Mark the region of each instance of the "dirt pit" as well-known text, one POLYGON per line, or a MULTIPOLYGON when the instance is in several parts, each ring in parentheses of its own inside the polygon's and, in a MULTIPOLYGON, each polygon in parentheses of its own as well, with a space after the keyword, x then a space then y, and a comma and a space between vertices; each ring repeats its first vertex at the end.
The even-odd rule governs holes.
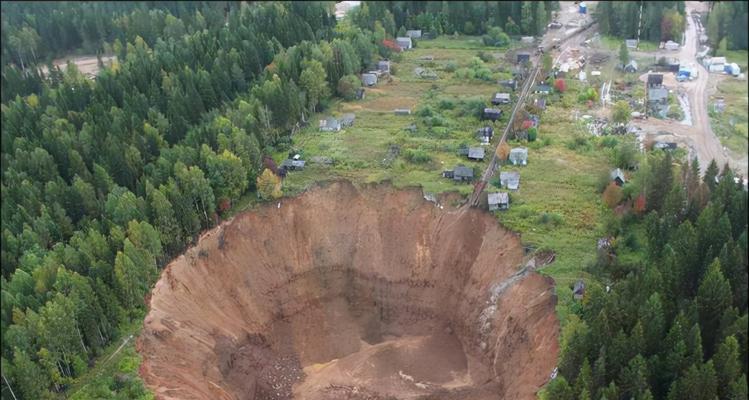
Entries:
POLYGON ((554 312, 556 300, 551 279, 519 268, 524 261, 519 237, 501 227, 493 216, 481 210, 438 206, 423 199, 420 189, 396 190, 386 184, 358 188, 347 182, 333 182, 289 199, 238 216, 204 235, 197 245, 168 265, 152 292, 149 311, 137 347, 143 358, 140 374, 159 399, 530 399, 548 378, 557 361, 559 328, 554 312))

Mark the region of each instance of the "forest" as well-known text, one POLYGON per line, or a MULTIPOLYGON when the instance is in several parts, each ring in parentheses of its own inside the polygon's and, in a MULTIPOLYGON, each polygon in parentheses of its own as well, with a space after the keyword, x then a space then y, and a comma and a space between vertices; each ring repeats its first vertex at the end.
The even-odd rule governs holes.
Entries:
MULTIPOLYGON (((365 2, 350 18, 336 22, 332 2, 126 2, 2 3, 2 117, 0 159, 2 173, 0 313, 3 399, 12 390, 18 399, 56 398, 89 369, 105 347, 120 340, 123 327, 142 318, 147 295, 161 268, 221 218, 242 196, 255 196, 263 169, 263 156, 289 148, 291 137, 335 97, 348 97, 359 82, 357 74, 381 58, 398 59, 385 42, 412 28, 436 33, 539 35, 558 2, 365 2), (63 71, 50 61, 72 52, 116 56, 116 61, 89 81, 71 63, 63 71)), ((690 398, 697 381, 708 398, 746 398, 746 268, 746 193, 734 184, 729 171, 700 178, 691 165, 675 175, 669 159, 648 162, 647 210, 635 219, 612 223, 612 234, 643 223, 647 228, 647 244, 638 250, 635 238, 622 245, 622 252, 648 252, 638 263, 606 255, 591 270, 616 282, 609 295, 591 289, 564 348, 559 378, 547 389, 553 398, 690 398), (668 182, 668 192, 660 192, 655 182, 668 182)), ((100 396, 127 399, 145 397, 146 391, 138 381, 112 382, 111 391, 100 396)))
POLYGON ((684 1, 629 2, 601 2, 594 15, 601 33, 628 39, 638 38, 638 24, 641 29, 640 40, 645 40, 657 42, 671 40, 680 42, 686 25, 685 6, 684 1))
POLYGON ((631 198, 631 212, 614 217, 607 222, 607 233, 616 238, 611 247, 599 248, 598 261, 587 269, 606 286, 594 285, 590 287, 563 335, 558 377, 547 388, 546 399, 747 399, 747 193, 727 166, 721 171, 713 160, 702 177, 697 162, 678 162, 668 154, 651 153, 641 166, 631 186, 618 198, 631 198))

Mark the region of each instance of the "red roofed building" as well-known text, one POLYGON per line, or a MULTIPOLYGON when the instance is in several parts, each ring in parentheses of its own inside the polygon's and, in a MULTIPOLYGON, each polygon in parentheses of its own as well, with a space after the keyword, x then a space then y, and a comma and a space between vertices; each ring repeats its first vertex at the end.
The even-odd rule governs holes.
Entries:
POLYGON ((396 44, 394 40, 386 39, 384 39, 382 43, 384 46, 395 52, 400 52, 402 51, 401 47, 396 44))

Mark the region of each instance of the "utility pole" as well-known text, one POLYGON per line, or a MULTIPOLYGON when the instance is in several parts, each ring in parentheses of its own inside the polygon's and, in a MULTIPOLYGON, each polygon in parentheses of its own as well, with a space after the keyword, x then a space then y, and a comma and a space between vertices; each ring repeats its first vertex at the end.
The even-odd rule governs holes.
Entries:
POLYGON ((639 45, 641 29, 642 23, 641 25, 642 17, 643 3, 644 2, 640 1, 640 5, 638 22, 637 39, 637 44, 636 49, 639 49, 639 45))

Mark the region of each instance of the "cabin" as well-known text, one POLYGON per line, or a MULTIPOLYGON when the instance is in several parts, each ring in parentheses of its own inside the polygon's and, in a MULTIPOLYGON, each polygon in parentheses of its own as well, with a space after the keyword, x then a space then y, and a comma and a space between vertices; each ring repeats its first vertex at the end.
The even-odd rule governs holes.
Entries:
POLYGON ((413 45, 411 37, 397 37, 396 40, 396 45, 403 51, 414 48, 413 47, 413 45))
POLYGON ((583 280, 579 280, 574 284, 573 291, 573 298, 576 300, 582 300, 584 296, 585 292, 585 285, 583 280))
POLYGON ((628 73, 633 73, 638 71, 638 64, 636 60, 630 60, 624 67, 624 71, 628 73))
POLYGON ((405 35, 412 39, 418 39, 422 37, 422 30, 407 30, 405 35))
POLYGON ((509 194, 506 192, 499 192, 495 193, 488 193, 488 205, 490 211, 501 210, 507 210, 509 207, 509 194))
POLYGON ((458 182, 469 182, 473 180, 474 173, 472 168, 466 167, 467 166, 458 165, 452 170, 443 171, 443 177, 452 179, 458 182))
POLYGON ((398 109, 394 109, 394 114, 397 115, 409 115, 411 114, 411 110, 410 109, 400 108, 398 109))
POLYGON ((490 108, 484 108, 482 115, 482 119, 495 121, 499 119, 501 117, 502 111, 498 109, 490 108))
POLYGON ((283 161, 281 165, 281 169, 283 169, 287 171, 302 170, 303 170, 305 165, 305 161, 304 160, 296 159, 287 159, 283 161))
POLYGON ((484 159, 485 155, 485 148, 483 147, 469 147, 467 155, 468 159, 472 160, 481 161, 484 159))
POLYGON ((343 128, 348 127, 353 125, 355 120, 355 115, 351 113, 346 113, 348 114, 343 114, 340 120, 340 123, 343 128))
POLYGON ((526 63, 530 62, 530 53, 524 52, 520 52, 516 54, 517 59, 517 63, 519 64, 526 63))
POLYGON ((508 93, 495 93, 493 98, 492 98, 491 102, 493 105, 508 104, 510 103, 510 94, 508 93))
POLYGON ((514 165, 519 165, 523 166, 527 165, 528 149, 524 147, 519 147, 511 149, 509 156, 509 161, 514 165))
POLYGON ((327 118, 319 121, 319 127, 320 131, 327 132, 337 132, 341 130, 341 123, 335 118, 331 117, 327 117, 327 118))
POLYGON ((365 89, 363 88, 358 88, 356 91, 356 92, 355 96, 357 100, 364 100, 365 98, 365 89))
POLYGON ((612 170, 610 174, 610 178, 612 182, 613 182, 618 186, 622 186, 626 181, 623 171, 619 168, 615 168, 617 169, 612 170))
POLYGON ((509 171, 505 172, 500 172, 500 186, 507 189, 515 191, 519 189, 520 175, 519 171, 509 171))
POLYGON ((390 61, 388 60, 379 60, 377 64, 377 68, 381 73, 390 74, 390 61))
POLYGON ((377 84, 378 78, 376 74, 370 73, 362 73, 361 78, 363 85, 371 87, 377 84))

